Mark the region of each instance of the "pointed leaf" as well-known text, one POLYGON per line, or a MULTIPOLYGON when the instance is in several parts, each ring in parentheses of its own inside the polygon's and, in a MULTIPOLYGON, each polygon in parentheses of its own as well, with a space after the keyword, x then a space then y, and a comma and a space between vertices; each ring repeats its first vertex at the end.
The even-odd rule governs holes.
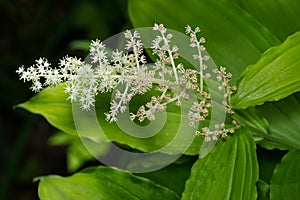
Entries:
POLYGON ((133 0, 129 0, 129 13, 131 21, 135 27, 152 27, 154 23, 163 23, 167 28, 179 31, 184 33, 184 27, 188 24, 192 26, 199 26, 203 31, 202 35, 207 39, 206 47, 208 52, 217 65, 225 65, 233 75, 233 81, 237 80, 240 74, 245 68, 248 65, 255 62, 265 50, 274 45, 279 44, 279 40, 253 18, 233 3, 226 1, 194 0, 187 1, 183 0, 171 1, 173 0, 153 0, 149 1, 133 0))
POLYGON ((295 150, 288 152, 283 158, 281 162, 276 168, 273 175, 270 186, 270 199, 273 200, 292 200, 297 199, 300 195, 300 151, 298 150, 295 150))
POLYGON ((241 124, 249 128, 253 133, 256 138, 259 145, 265 148, 270 150, 275 148, 283 150, 287 149, 296 148, 300 149, 300 130, 299 126, 300 116, 300 93, 297 93, 277 102, 269 102, 262 105, 254 108, 250 107, 244 110, 236 110, 235 119, 241 124))
POLYGON ((54 88, 50 87, 44 90, 37 94, 27 101, 16 106, 22 108, 23 108, 35 114, 39 114, 46 118, 50 124, 66 133, 73 135, 78 135, 75 128, 72 114, 71 109, 71 103, 67 100, 68 96, 63 89, 64 85, 59 86, 54 88))
POLYGON ((268 121, 267 121, 257 109, 250 107, 252 108, 250 108, 243 110, 236 110, 235 113, 234 118, 241 124, 246 127, 255 132, 259 132, 268 133, 269 127, 268 121))
POLYGON ((295 148, 300 149, 300 124, 299 126, 300 118, 300 93, 295 93, 297 94, 292 95, 287 98, 277 102, 267 103, 261 106, 256 107, 264 117, 265 117, 269 124, 269 134, 263 135, 263 136, 272 141, 276 142, 285 146, 289 148, 295 148))
MULTIPOLYGON (((186 162, 184 163, 174 163, 166 167, 156 171, 139 174, 135 174, 138 176, 141 176, 149 179, 160 185, 168 188, 172 190, 178 194, 180 197, 184 189, 186 179, 189 177, 190 171, 193 163, 191 162, 186 162)), ((192 159, 193 162, 196 159, 192 159)))
POLYGON ((247 68, 242 74, 238 82, 238 88, 237 93, 233 96, 232 103, 236 109, 243 109, 252 106, 260 105, 267 101, 277 101, 295 92, 300 91, 300 78, 299 74, 300 66, 300 32, 298 32, 288 38, 285 42, 278 46, 270 49, 265 53, 263 55, 257 63, 247 68))
POLYGON ((275 148, 283 150, 287 149, 296 148, 300 149, 300 130, 299 126, 300 118, 300 93, 297 93, 277 102, 269 102, 262 105, 254 108, 250 107, 244 110, 236 110, 236 113, 234 117, 239 123, 245 126, 251 130, 256 138, 256 140, 260 146, 270 150, 275 148))
POLYGON ((172 191, 166 188, 156 184, 147 179, 135 176, 129 173, 106 167, 96 167, 94 168, 88 168, 69 177, 51 176, 47 176, 39 178, 40 182, 38 191, 40 199, 45 200, 85 199, 102 200, 118 199, 147 200, 158 199, 175 200, 180 198, 172 191))
POLYGON ((298 20, 300 17, 299 6, 300 8, 300 1, 296 0, 286 0, 282 1, 266 0, 260 1, 262 0, 234 0, 238 5, 257 19, 265 26, 275 35, 283 41, 287 38, 286 37, 294 33, 295 32, 300 30, 300 21, 298 20))
POLYGON ((183 200, 220 199, 224 200, 231 199, 256 199, 257 195, 256 188, 256 183, 258 179, 258 167, 255 144, 251 135, 247 129, 243 128, 237 131, 233 137, 229 137, 227 141, 220 141, 209 155, 202 159, 197 160, 192 169, 191 174, 186 184, 185 190, 182 197, 183 200))
POLYGON ((234 115, 234 119, 238 121, 238 123, 246 127, 252 131, 252 134, 256 143, 257 143, 264 148, 271 150, 275 148, 283 150, 290 148, 290 147, 284 144, 283 145, 281 140, 274 140, 274 139, 270 133, 269 126, 270 126, 268 121, 267 120, 257 109, 253 107, 250 107, 244 110, 236 110, 234 115))
MULTIPOLYGON (((156 120, 151 127, 156 126, 158 127, 157 133, 150 137, 137 137, 131 133, 143 135, 152 130, 147 127, 136 128, 136 124, 130 120, 129 116, 125 116, 129 119, 123 123, 123 126, 119 127, 117 123, 110 123, 106 121, 104 113, 108 112, 111 99, 111 93, 99 94, 96 98, 96 103, 97 117, 96 126, 99 124, 105 135, 105 137, 99 133, 98 129, 95 129, 89 118, 81 120, 87 120, 86 135, 80 134, 80 137, 85 137, 97 143, 109 142, 110 141, 128 145, 133 148, 146 152, 150 152, 162 149, 161 151, 173 154, 183 153, 185 149, 187 149, 186 154, 195 155, 199 153, 199 150, 203 140, 203 137, 196 137, 193 130, 194 128, 189 127, 187 117, 187 113, 183 113, 177 105, 169 106, 165 122, 164 120, 156 120), (144 132, 137 132, 141 129, 144 132)), ((48 87, 24 103, 17 106, 26 109, 35 114, 40 114, 46 118, 50 124, 66 133, 73 135, 78 136, 73 116, 72 104, 67 100, 67 96, 64 92, 64 84, 54 88, 48 87)), ((151 93, 141 96, 139 96, 132 100, 132 104, 130 108, 136 109, 144 102, 148 102, 153 93, 151 93)), ((181 109, 184 110, 188 111, 188 109, 181 109)))

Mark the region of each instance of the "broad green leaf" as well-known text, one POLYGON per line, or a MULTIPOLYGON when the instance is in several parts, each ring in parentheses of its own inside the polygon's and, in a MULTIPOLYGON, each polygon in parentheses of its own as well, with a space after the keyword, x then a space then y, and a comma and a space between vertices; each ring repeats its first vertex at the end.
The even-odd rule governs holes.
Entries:
POLYGON ((262 134, 258 136, 257 135, 253 135, 256 137, 260 137, 259 141, 256 141, 257 144, 261 147, 268 150, 276 150, 274 149, 283 150, 288 150, 294 147, 294 144, 287 143, 285 140, 286 139, 281 139, 277 137, 270 133, 266 133, 268 134, 262 134))
POLYGON ((236 119, 241 125, 245 126, 254 132, 259 132, 268 133, 269 127, 268 121, 261 115, 261 113, 254 108, 249 108, 245 110, 236 110, 234 115, 234 119, 236 119))
POLYGON ((296 0, 283 0, 279 1, 269 0, 250 0, 252 1, 246 0, 234 0, 239 6, 256 18, 260 22, 265 26, 275 35, 280 39, 284 41, 286 37, 294 33, 295 32, 300 30, 300 20, 299 22, 300 14, 299 9, 300 5, 300 1, 296 0))
POLYGON ((280 143, 283 141, 279 140, 274 140, 274 138, 270 133, 269 126, 270 126, 268 121, 267 120, 257 109, 253 107, 250 107, 244 110, 236 110, 234 115, 234 119, 238 121, 238 123, 246 127, 252 131, 252 134, 256 143, 257 143, 264 148, 268 149, 270 150, 275 148, 283 150, 290 148, 290 147, 285 145, 285 144, 280 143))
POLYGON ((193 162, 195 159, 188 158, 188 160, 183 163, 174 163, 166 167, 156 171, 139 174, 135 174, 149 179, 160 185, 164 186, 172 190, 177 193, 178 197, 179 195, 180 197, 184 189, 186 179, 189 177, 190 172, 193 162))
POLYGON ((262 137, 260 141, 257 142, 257 144, 261 146, 261 147, 266 149, 268 150, 272 150, 276 149, 281 150, 287 150, 291 148, 291 147, 288 146, 281 143, 283 142, 275 140, 272 138, 266 137, 262 137))
POLYGON ((242 74, 237 85, 238 89, 232 100, 232 103, 236 109, 243 109, 252 106, 260 105, 267 101, 277 101, 288 96, 293 93, 300 91, 300 78, 299 74, 300 66, 300 32, 297 32, 280 45, 272 48, 265 52, 257 63, 248 67, 242 74))
POLYGON ((241 128, 239 131, 235 132, 233 136, 228 138, 225 142, 218 143, 209 155, 202 159, 198 159, 192 168, 190 176, 186 183, 185 190, 182 197, 183 200, 220 199, 224 200, 229 199, 256 199, 257 195, 256 187, 256 183, 258 179, 258 165, 256 155, 256 146, 250 133, 246 128, 241 128))
POLYGON ((158 199, 175 200, 180 198, 174 192, 147 179, 135 176, 127 172, 119 171, 119 170, 107 167, 95 167, 93 168, 88 168, 69 177, 62 177, 54 175, 52 176, 47 176, 39 178, 40 181, 39 186, 38 193, 41 200, 63 200, 70 199, 74 200, 78 199, 109 200, 114 199, 147 200, 158 199))
POLYGON ((208 52, 217 65, 225 65, 233 75, 233 83, 238 78, 240 73, 244 70, 246 66, 256 62, 263 52, 271 46, 279 44, 279 40, 253 18, 233 3, 226 1, 194 0, 184 1, 186 0, 176 0, 178 1, 166 0, 162 1, 158 0, 145 1, 139 0, 129 0, 129 13, 131 21, 135 27, 152 27, 154 23, 163 23, 167 28, 179 31, 184 32, 184 27, 188 24, 194 27, 199 26, 202 30, 202 36, 206 37, 207 41, 205 45, 208 52))
POLYGON ((300 149, 300 124, 299 126, 300 118, 300 92, 290 96, 282 100, 277 102, 267 103, 261 106, 256 107, 264 117, 269 123, 269 134, 264 134, 263 136, 271 141, 278 143, 285 146, 289 148, 289 149, 294 148, 300 149))
POLYGON ((270 199, 273 200, 292 200, 297 199, 300 195, 300 151, 298 150, 293 150, 286 154, 283 158, 280 164, 276 167, 270 186, 270 199))
MULTIPOLYGON (((186 143, 194 142, 190 146, 186 153, 187 154, 195 155, 199 153, 199 150, 202 143, 202 137, 196 137, 194 141, 195 134, 188 125, 187 114, 181 113, 180 108, 174 105, 169 107, 166 118, 166 122, 162 121, 158 130, 158 133, 151 137, 142 138, 129 135, 132 132, 137 132, 136 128, 131 128, 135 123, 129 120, 129 116, 125 116, 128 118, 128 122, 121 128, 115 123, 106 122, 104 113, 109 111, 111 97, 111 93, 107 94, 99 94, 96 98, 97 122, 101 127, 105 135, 105 137, 101 135, 98 131, 93 129, 92 124, 86 123, 88 124, 87 128, 91 127, 92 128, 87 130, 87 135, 79 135, 95 142, 106 142, 110 141, 128 145, 132 148, 147 152, 151 152, 165 148, 161 151, 173 154, 183 153, 182 151, 187 147, 186 143)), ((64 92, 64 84, 54 88, 47 88, 42 91, 24 103, 17 106, 26 109, 35 114, 40 114, 46 118, 50 124, 66 133, 77 136, 77 131, 74 122, 72 110, 72 105, 64 92)), ((143 96, 138 96, 135 100, 134 98, 130 108, 136 108, 144 102, 150 101, 151 93, 143 96)), ((142 130, 146 132, 147 126, 142 130)), ((187 109, 182 109, 187 111, 187 109)))
POLYGON ((49 123, 55 127, 66 133, 73 135, 77 135, 72 114, 71 102, 67 100, 68 96, 64 91, 64 85, 61 85, 55 88, 51 87, 47 88, 37 94, 27 101, 16 106, 22 108, 23 108, 35 114, 39 114, 46 118, 49 123))
POLYGON ((254 108, 250 107, 244 110, 236 110, 236 113, 234 117, 239 123, 245 126, 250 129, 257 140, 256 142, 261 146, 265 148, 270 150, 275 148, 283 150, 287 149, 296 148, 300 149, 300 129, 299 125, 300 119, 300 93, 296 93, 284 99, 277 102, 269 102, 262 105, 254 108))
POLYGON ((239 123, 245 126, 250 129, 257 140, 258 144, 263 147, 270 150, 275 148, 283 150, 294 148, 300 148, 300 129, 299 125, 300 119, 300 93, 297 93, 277 102, 269 102, 262 105, 254 108, 250 107, 244 110, 236 110, 236 113, 234 117, 239 123))

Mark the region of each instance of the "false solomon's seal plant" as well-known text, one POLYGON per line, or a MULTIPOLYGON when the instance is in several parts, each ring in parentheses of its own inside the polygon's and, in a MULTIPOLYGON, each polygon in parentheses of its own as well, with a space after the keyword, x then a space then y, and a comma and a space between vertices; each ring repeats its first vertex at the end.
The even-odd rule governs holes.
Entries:
MULTIPOLYGON (((90 49, 91 64, 78 58, 67 56, 60 60, 58 67, 53 68, 46 58, 37 59, 35 64, 26 69, 22 65, 17 71, 22 81, 32 81, 31 89, 35 92, 39 92, 45 87, 49 86, 53 87, 58 85, 63 82, 66 82, 65 92, 69 95, 68 99, 72 102, 79 102, 81 109, 89 111, 91 107, 95 106, 96 96, 99 93, 105 93, 116 90, 115 94, 110 103, 110 111, 105 113, 106 120, 112 123, 118 121, 118 113, 123 113, 127 108, 127 104, 131 101, 134 96, 144 94, 153 88, 161 93, 160 95, 151 97, 148 103, 141 105, 137 111, 130 113, 130 118, 142 122, 146 119, 150 120, 155 120, 155 114, 165 111, 170 103, 174 103, 180 107, 182 101, 189 99, 191 90, 196 94, 197 99, 189 109, 188 115, 189 121, 189 125, 195 127, 199 122, 203 121, 209 117, 211 108, 211 96, 208 89, 205 84, 206 80, 212 78, 211 72, 216 75, 217 82, 219 82, 218 90, 222 91, 223 99, 222 104, 229 115, 233 114, 231 103, 231 95, 236 91, 236 87, 230 85, 231 73, 227 72, 225 67, 214 68, 212 71, 208 71, 206 63, 210 56, 206 55, 202 55, 205 49, 205 38, 199 36, 200 30, 197 26, 194 30, 188 25, 185 31, 190 38, 190 48, 196 48, 198 54, 190 55, 198 64, 198 69, 193 69, 180 63, 175 63, 179 56, 177 45, 171 45, 171 41, 173 36, 162 24, 155 24, 153 30, 157 32, 157 36, 153 39, 151 47, 155 61, 155 65, 151 66, 147 65, 147 59, 144 52, 140 34, 136 31, 126 31, 124 35, 126 42, 126 52, 118 50, 112 52, 110 57, 105 45, 97 39, 91 42, 90 49), (120 90, 116 87, 123 85, 124 89, 120 90)), ((231 124, 227 126, 223 123, 215 123, 213 131, 207 127, 202 127, 194 133, 197 135, 205 135, 205 141, 217 140, 220 138, 225 139, 228 133, 233 133, 235 129, 239 127, 236 121, 232 120, 231 124)))
MULTIPOLYGON (((106 166, 93 167, 79 171, 68 177, 63 177, 50 175, 39 178, 39 197, 44 200, 61 199, 157 199, 208 200, 213 199, 236 200, 279 200, 284 199, 293 200, 298 196, 300 184, 300 125, 300 78, 299 74, 300 58, 300 39, 299 8, 300 4, 298 0, 279 1, 266 0, 240 1, 220 1, 198 0, 183 1, 159 0, 143 1, 129 0, 128 4, 130 21, 137 31, 126 31, 120 40, 122 48, 112 48, 104 41, 95 40, 91 42, 89 58, 84 60, 66 55, 57 66, 53 66, 44 58, 37 59, 35 64, 28 68, 22 67, 18 70, 21 80, 33 82, 31 90, 38 92, 34 97, 18 106, 45 117, 51 124, 63 132, 55 134, 50 141, 57 145, 68 144, 68 167, 70 172, 75 172, 87 161, 92 160, 93 155, 84 156, 87 151, 82 144, 86 142, 97 141, 98 132, 93 132, 93 128, 88 129, 86 134, 79 134, 73 108, 81 114, 97 111, 95 120, 109 139, 109 144, 114 144, 124 151, 146 155, 159 151, 161 157, 145 161, 146 156, 134 160, 133 164, 140 164, 144 167, 155 166, 166 160, 164 156, 185 154, 168 166, 144 173, 138 173, 131 170, 126 171, 106 166), (165 125, 158 133, 149 137, 135 137, 148 135, 148 125, 156 124, 157 120, 165 125), (201 149, 207 149, 212 143, 213 147, 206 156, 201 157, 201 149), (201 22, 202 32, 199 28, 183 27, 188 23, 194 26, 201 22), (168 29, 161 25, 152 26, 154 21, 160 21, 168 25, 168 29), (142 29, 153 34, 145 41, 142 29), (185 37, 177 37, 176 30, 185 37), (216 111, 222 111, 222 115, 216 115, 216 111), (138 134, 132 134, 132 130, 137 130, 138 134), (189 148, 182 148, 188 142, 189 148), (164 113, 167 119, 161 120, 164 113), (214 60, 221 67, 216 67, 214 60), (137 126, 132 128, 131 123, 137 126)), ((125 166, 132 166, 125 155, 112 152, 112 159, 122 161, 125 166)), ((91 127, 91 118, 88 114, 81 123, 91 127)), ((102 147, 101 138, 95 149, 102 147)), ((101 165, 107 164, 100 159, 101 165)))

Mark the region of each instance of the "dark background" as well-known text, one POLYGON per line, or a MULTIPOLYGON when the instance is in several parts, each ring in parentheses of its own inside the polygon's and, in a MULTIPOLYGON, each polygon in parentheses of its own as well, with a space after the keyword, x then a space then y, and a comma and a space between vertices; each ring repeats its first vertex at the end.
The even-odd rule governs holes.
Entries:
POLYGON ((38 199, 37 193, 38 183, 33 183, 33 177, 50 174, 68 175, 66 167, 66 148, 50 146, 47 140, 56 130, 47 123, 44 118, 35 115, 21 109, 13 109, 13 106, 25 101, 35 94, 28 90, 29 84, 19 81, 15 72, 19 66, 30 67, 38 57, 46 57, 54 66, 65 54, 83 57, 88 53, 72 49, 70 43, 76 40, 91 40, 97 38, 103 40, 121 31, 131 27, 128 17, 126 0, 89 0, 81 1, 62 0, 58 1, 48 0, 0 0, 0 20, 1 24, 0 33, 0 114, 0 199, 19 199, 26 200, 38 199))

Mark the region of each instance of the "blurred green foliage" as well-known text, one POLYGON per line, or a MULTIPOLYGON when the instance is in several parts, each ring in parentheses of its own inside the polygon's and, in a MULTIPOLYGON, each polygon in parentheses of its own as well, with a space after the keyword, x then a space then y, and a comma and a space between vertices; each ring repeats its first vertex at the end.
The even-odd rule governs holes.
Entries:
POLYGON ((63 0, 59 1, 43 0, 39 1, 35 0, 24 1, 20 0, 0 0, 1 23, 0 40, 0 103, 1 114, 0 120, 0 199, 38 199, 36 189, 37 185, 32 184, 32 180, 36 175, 53 173, 66 174, 65 155, 61 152, 66 150, 65 148, 51 147, 47 142, 47 138, 55 131, 41 117, 37 117, 18 109, 14 111, 13 106, 28 98, 34 94, 28 91, 28 85, 19 81, 15 71, 21 64, 28 66, 39 57, 46 57, 55 62, 65 54, 70 54, 83 57, 86 53, 78 50, 70 45, 72 41, 80 40, 103 39, 120 31, 131 26, 128 19, 127 10, 127 1, 121 0, 106 1, 102 0, 88 0, 84 1, 74 0, 63 0), (18 193, 12 192, 18 190, 18 193))

